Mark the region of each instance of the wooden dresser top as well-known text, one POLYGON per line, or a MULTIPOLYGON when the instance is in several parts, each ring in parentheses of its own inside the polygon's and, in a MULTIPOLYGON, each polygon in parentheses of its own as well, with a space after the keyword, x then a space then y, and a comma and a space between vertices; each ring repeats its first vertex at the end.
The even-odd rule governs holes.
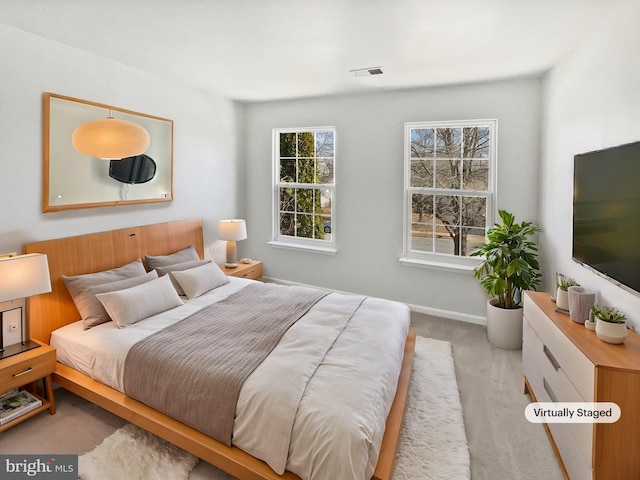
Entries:
POLYGON ((566 336, 598 367, 635 371, 640 371, 640 336, 631 330, 627 330, 627 337, 622 345, 610 344, 599 339, 594 331, 587 330, 584 325, 572 321, 567 314, 556 312, 556 304, 551 299, 551 295, 546 292, 537 292, 527 291, 526 295, 531 298, 566 336))

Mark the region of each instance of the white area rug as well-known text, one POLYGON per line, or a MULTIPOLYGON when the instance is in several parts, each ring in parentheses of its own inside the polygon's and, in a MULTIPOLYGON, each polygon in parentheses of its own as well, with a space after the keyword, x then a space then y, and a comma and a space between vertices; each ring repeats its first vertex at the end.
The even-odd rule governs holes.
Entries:
POLYGON ((79 479, 84 480, 158 480, 162 479, 171 480, 183 480, 188 478, 190 472, 198 461, 196 457, 129 423, 117 431, 106 439, 92 451, 79 457, 79 479))
MULTIPOLYGON (((470 479, 470 459, 450 343, 418 336, 409 397, 394 473, 394 480, 461 480, 470 479)), ((196 458, 131 425, 127 425, 117 431, 91 452, 79 458, 79 471, 81 480, 119 480, 123 479, 140 480, 187 480, 196 462, 196 458)), ((191 479, 225 480, 233 478, 202 461, 193 472, 191 479)))
POLYGON ((451 343, 417 336, 415 355, 408 401, 394 471, 394 480, 457 480, 470 479, 470 459, 452 353, 451 343))

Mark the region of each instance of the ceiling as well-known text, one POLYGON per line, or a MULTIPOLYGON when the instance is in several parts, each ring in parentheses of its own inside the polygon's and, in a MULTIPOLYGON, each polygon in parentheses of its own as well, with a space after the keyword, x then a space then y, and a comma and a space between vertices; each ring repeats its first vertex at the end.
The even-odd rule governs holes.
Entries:
POLYGON ((638 8, 638 0, 319 0, 52 0, 0 0, 0 23, 149 72, 174 79, 240 101, 261 101, 474 82, 541 74, 567 55, 605 22, 612 22, 628 8, 638 8), (381 65, 384 75, 356 77, 350 70, 381 65))

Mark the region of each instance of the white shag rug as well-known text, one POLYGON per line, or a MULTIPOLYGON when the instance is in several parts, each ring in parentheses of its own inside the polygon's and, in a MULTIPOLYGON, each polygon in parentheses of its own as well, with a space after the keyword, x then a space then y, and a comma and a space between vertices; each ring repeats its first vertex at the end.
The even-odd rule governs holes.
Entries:
POLYGON ((162 479, 171 480, 185 480, 198 461, 196 457, 133 425, 129 424, 118 430, 90 452, 79 457, 78 467, 80 480, 158 480, 162 479))
MULTIPOLYGON (((410 391, 394 472, 394 480, 470 480, 470 458, 450 343, 418 336, 416 340, 416 346, 410 391)), ((117 431, 92 451, 79 457, 79 475, 82 480, 187 480, 191 471, 197 462, 195 457, 132 425, 127 425, 117 431)), ((212 480, 220 480, 233 478, 204 462, 193 472, 192 479, 206 478, 212 480)))
POLYGON ((394 480, 466 480, 471 478, 470 467, 470 457, 463 419, 463 415, 456 378, 451 343, 417 336, 411 383, 393 476, 394 480))

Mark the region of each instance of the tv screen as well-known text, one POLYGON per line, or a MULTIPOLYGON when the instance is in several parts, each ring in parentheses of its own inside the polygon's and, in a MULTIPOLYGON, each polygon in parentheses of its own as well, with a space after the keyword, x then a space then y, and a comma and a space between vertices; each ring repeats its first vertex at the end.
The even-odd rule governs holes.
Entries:
POLYGON ((603 275, 610 280, 640 294, 640 141, 602 150, 575 155, 574 164, 573 235, 573 259, 603 275))

